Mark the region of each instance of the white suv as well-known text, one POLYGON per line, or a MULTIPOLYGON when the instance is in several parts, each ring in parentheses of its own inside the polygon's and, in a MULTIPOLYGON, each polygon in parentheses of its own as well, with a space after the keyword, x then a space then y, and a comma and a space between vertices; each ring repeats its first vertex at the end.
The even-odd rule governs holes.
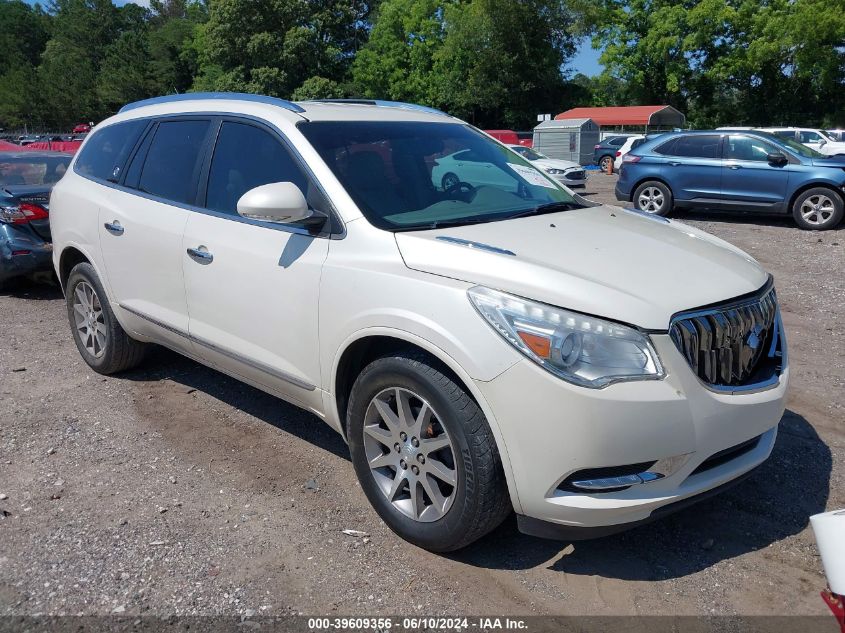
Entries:
POLYGON ((783 138, 791 140, 802 144, 818 152, 827 156, 838 155, 845 155, 845 142, 835 140, 826 132, 820 129, 808 128, 783 127, 779 128, 756 128, 783 138))
POLYGON ((604 535, 661 516, 732 484, 766 459, 774 444, 788 381, 784 335, 771 278, 750 256, 690 226, 578 198, 523 158, 464 122, 425 107, 385 102, 289 102, 266 97, 220 93, 177 95, 131 104, 93 130, 51 196, 55 267, 65 291, 71 329, 81 356, 97 372, 112 374, 139 364, 149 343, 163 345, 313 412, 346 438, 361 487, 378 513, 401 537, 434 551, 455 550, 486 534, 514 509, 524 533, 571 538, 604 535), (464 150, 478 154, 496 175, 476 184, 470 171, 444 188, 430 177, 438 159, 464 150))

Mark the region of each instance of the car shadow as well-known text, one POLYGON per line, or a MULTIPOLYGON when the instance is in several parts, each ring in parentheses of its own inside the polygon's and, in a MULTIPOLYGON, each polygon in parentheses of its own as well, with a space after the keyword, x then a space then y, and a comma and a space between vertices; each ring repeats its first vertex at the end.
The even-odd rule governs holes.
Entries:
POLYGON ((168 380, 209 395, 262 421, 346 460, 350 459, 348 448, 340 435, 315 415, 278 398, 181 355, 156 345, 147 359, 139 368, 120 374, 119 378, 142 382, 168 380))
MULTIPOLYGON (((715 211, 676 210, 669 217, 683 222, 689 220, 706 222, 727 223, 733 224, 738 223, 762 226, 770 226, 790 228, 797 230, 801 230, 796 224, 791 215, 773 215, 758 213, 719 210, 715 211)), ((823 232, 843 230, 845 223, 840 223, 839 225, 823 232)))
POLYGON ((828 497, 832 458, 830 450, 807 421, 797 413, 787 410, 781 420, 778 438, 771 456, 746 480, 725 492, 668 517, 623 533, 589 541, 555 542, 523 536, 517 530, 513 517, 486 538, 452 556, 454 560, 477 567, 514 570, 531 568, 545 563, 550 570, 579 575, 591 575, 626 580, 661 580, 683 577, 705 569, 721 561, 765 548, 771 544, 801 532, 808 524, 810 515, 824 511, 828 497))
POLYGON ((64 298, 60 287, 57 282, 49 281, 35 281, 27 279, 12 279, 7 282, 0 292, 0 296, 6 296, 30 300, 55 300, 64 298))

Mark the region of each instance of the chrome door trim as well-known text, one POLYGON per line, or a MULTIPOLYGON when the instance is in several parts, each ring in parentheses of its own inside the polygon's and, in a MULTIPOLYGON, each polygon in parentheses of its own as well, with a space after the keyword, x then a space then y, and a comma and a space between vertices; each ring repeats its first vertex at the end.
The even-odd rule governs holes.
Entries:
POLYGON ((219 346, 205 339, 193 335, 189 335, 190 340, 211 350, 246 365, 298 387, 308 391, 314 391, 316 387, 288 373, 277 369, 261 362, 246 357, 238 353, 219 346))
POLYGON ((314 391, 317 387, 286 372, 277 369, 264 363, 246 357, 238 353, 219 346, 203 338, 198 337, 178 328, 166 324, 140 311, 122 304, 117 304, 124 310, 155 325, 224 356, 307 391, 314 391))

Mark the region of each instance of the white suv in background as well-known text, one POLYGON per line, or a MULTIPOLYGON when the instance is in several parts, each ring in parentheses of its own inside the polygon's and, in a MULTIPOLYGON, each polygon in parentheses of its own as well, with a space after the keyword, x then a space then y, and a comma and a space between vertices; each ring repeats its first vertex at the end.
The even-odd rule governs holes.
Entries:
POLYGON ((796 141, 827 156, 845 154, 845 142, 835 140, 826 132, 820 129, 808 128, 786 127, 775 127, 771 128, 755 128, 783 138, 796 141))
POLYGON ((514 509, 524 533, 571 538, 602 535, 662 516, 736 482, 766 459, 774 444, 789 379, 785 343, 772 279, 750 256, 722 241, 677 222, 589 202, 572 194, 528 161, 462 121, 424 107, 386 102, 289 102, 261 96, 219 93, 177 95, 131 104, 93 130, 51 196, 55 267, 64 289, 72 334, 82 358, 97 372, 111 374, 138 365, 150 343, 161 344, 314 413, 347 439, 358 480, 377 513, 403 538, 434 551, 455 550, 486 534, 514 509), (496 175, 475 183, 469 170, 444 189, 431 180, 437 159, 470 150, 496 175))

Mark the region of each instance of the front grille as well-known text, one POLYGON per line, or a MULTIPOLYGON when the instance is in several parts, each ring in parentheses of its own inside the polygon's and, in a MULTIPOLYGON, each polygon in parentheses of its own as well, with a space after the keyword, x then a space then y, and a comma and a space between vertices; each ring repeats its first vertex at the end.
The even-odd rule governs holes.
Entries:
POLYGON ((582 170, 575 171, 565 172, 565 177, 570 180, 579 180, 584 179, 586 173, 582 170))
POLYGON ((675 345, 701 380, 714 387, 733 387, 761 383, 780 371, 781 357, 780 341, 781 336, 776 295, 770 281, 762 290, 751 297, 711 307, 679 314, 672 319, 669 333, 675 345))

